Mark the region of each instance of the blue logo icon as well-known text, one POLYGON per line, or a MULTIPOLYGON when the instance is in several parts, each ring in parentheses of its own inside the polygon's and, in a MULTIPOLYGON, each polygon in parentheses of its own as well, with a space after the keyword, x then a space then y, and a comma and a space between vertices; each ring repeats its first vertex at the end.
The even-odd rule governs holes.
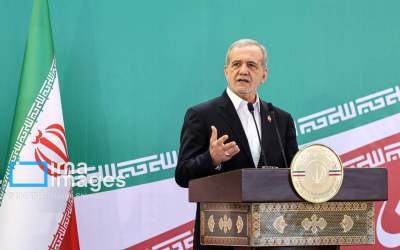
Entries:
POLYGON ((9 166, 9 187, 48 187, 48 166, 47 162, 27 161, 10 161, 9 166), (15 175, 16 170, 20 174, 15 175), (41 164, 43 167, 43 171, 40 167, 41 164))

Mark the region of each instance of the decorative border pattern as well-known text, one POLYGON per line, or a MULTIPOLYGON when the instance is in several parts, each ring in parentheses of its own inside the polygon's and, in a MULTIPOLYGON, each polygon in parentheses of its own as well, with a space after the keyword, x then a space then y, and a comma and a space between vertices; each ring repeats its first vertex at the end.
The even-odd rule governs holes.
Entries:
POLYGON ((70 190, 69 197, 67 201, 66 207, 61 220, 58 227, 57 232, 54 234, 52 242, 49 247, 48 249, 51 250, 56 250, 60 249, 61 246, 64 239, 64 237, 70 225, 71 216, 74 208, 74 201, 72 193, 72 190, 70 190))
POLYGON ((291 203, 201 203, 201 243, 207 245, 246 246, 260 247, 265 246, 300 246, 323 245, 351 245, 374 244, 374 202, 329 202, 316 204, 301 202, 291 203), (243 232, 230 225, 235 225, 239 220, 248 231, 243 232), (212 227, 214 219, 216 224, 221 221, 219 227, 212 227), (248 219, 242 219, 245 215, 248 219))

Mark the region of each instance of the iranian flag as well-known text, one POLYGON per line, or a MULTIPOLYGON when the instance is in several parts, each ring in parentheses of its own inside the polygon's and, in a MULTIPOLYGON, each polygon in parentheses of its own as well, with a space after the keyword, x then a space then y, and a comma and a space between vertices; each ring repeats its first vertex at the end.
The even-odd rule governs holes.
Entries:
POLYGON ((34 0, 23 64, 13 124, 10 139, 7 166, 1 168, 2 180, 0 194, 0 249, 70 249, 79 249, 74 203, 68 172, 68 155, 61 103, 58 77, 54 53, 50 20, 47 0, 34 0))

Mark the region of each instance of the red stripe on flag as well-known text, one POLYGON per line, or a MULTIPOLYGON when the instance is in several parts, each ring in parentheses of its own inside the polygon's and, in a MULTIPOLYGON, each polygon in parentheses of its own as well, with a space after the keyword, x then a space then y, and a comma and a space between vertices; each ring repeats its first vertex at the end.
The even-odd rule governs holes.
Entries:
POLYGON ((354 168, 363 168, 384 167, 388 169, 388 201, 385 202, 385 207, 382 206, 383 202, 376 202, 375 213, 375 223, 376 239, 374 245, 364 246, 340 247, 344 250, 379 250, 400 249, 400 243, 399 239, 400 231, 400 216, 399 212, 400 202, 400 191, 397 184, 400 183, 400 133, 397 133, 382 139, 363 146, 341 155, 342 162, 345 167, 354 168))
POLYGON ((62 218, 60 222, 56 233, 53 237, 52 242, 48 249, 51 250, 80 250, 79 244, 79 240, 77 228, 76 217, 73 197, 71 192, 62 218))
POLYGON ((400 133, 398 133, 393 135, 363 146, 351 151, 341 155, 340 157, 343 163, 343 167, 358 168, 364 168, 379 167, 383 166, 387 163, 393 161, 399 160, 400 156, 400 133))
POLYGON ((146 250, 169 249, 192 249, 193 245, 194 220, 187 223, 172 229, 168 231, 133 246, 126 248, 126 250, 146 250))

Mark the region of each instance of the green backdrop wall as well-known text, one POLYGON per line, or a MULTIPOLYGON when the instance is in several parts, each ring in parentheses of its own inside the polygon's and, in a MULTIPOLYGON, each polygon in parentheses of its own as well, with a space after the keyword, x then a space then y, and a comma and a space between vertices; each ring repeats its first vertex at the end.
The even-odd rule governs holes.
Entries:
MULTIPOLYGON (((398 9, 400 5, 399 1, 298 1, 294 0, 276 1, 121 1, 78 1, 50 0, 50 7, 56 56, 60 78, 65 120, 69 145, 70 158, 97 163, 143 155, 156 149, 163 150, 178 147, 178 134, 185 109, 189 106, 220 94, 226 86, 223 71, 225 52, 230 43, 240 38, 249 37, 259 40, 268 47, 270 56, 269 64, 270 72, 269 79, 260 91, 262 97, 290 111, 296 118, 326 107, 325 103, 341 103, 352 99, 356 91, 361 96, 370 92, 362 86, 370 86, 375 91, 394 85, 399 76, 398 66, 400 37, 398 9), (308 98, 298 98, 299 93, 308 98)), ((28 0, 1 0, 0 17, 1 33, 0 37, 1 99, 0 159, 3 164, 12 119, 32 2, 28 0)), ((303 143, 321 135, 299 137, 303 143)), ((335 132, 354 126, 350 123, 336 128, 335 132)), ((376 119, 385 115, 377 114, 376 119)))

